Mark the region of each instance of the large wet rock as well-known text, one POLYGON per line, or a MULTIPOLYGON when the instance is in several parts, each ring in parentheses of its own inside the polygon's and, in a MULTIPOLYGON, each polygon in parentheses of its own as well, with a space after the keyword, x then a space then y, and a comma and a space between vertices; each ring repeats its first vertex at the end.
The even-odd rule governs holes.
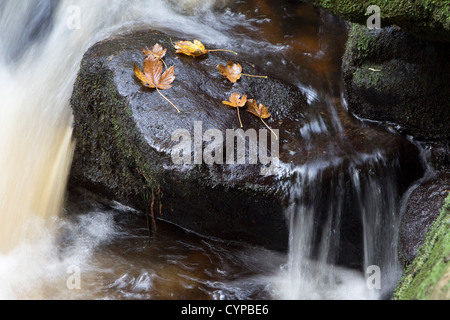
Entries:
POLYGON ((401 263, 405 266, 410 265, 416 257, 420 248, 424 242, 426 233, 428 232, 434 222, 439 216, 446 199, 449 193, 450 183, 450 174, 446 173, 439 173, 417 186, 410 196, 403 214, 399 235, 399 256, 401 263))
POLYGON ((448 101, 450 65, 448 58, 450 51, 450 5, 445 1, 419 0, 415 1, 403 0, 384 1, 380 0, 369 2, 360 0, 356 1, 339 1, 309 0, 310 3, 317 5, 349 22, 349 34, 343 65, 345 88, 349 111, 362 118, 396 124, 399 131, 427 144, 428 148, 432 149, 432 162, 435 167, 444 170, 450 170, 450 133, 448 124, 450 120, 450 110, 448 101), (374 30, 368 28, 373 22, 367 9, 374 4, 380 11, 380 29, 374 30))
POLYGON ((450 120, 450 109, 448 99, 449 94, 450 68, 448 57, 450 53, 450 42, 431 42, 418 39, 395 27, 388 27, 380 30, 372 31, 361 25, 352 24, 343 65, 345 88, 350 111, 363 118, 397 124, 400 131, 428 144, 433 150, 433 164, 439 168, 449 168, 450 132, 448 124, 450 120))
POLYGON ((394 24, 399 26, 409 33, 427 40, 446 41, 450 41, 450 7, 448 1, 422 0, 392 0, 388 1, 380 0, 374 0, 369 2, 365 0, 348 0, 340 1, 318 0, 307 0, 311 3, 324 8, 334 14, 342 16, 345 20, 365 25, 370 15, 374 13, 373 9, 367 14, 369 6, 378 6, 381 19, 381 27, 386 27, 394 24))
MULTIPOLYGON (((450 297, 450 267, 449 263, 450 259, 450 194, 446 191, 433 188, 430 201, 424 198, 421 199, 428 204, 421 207, 428 209, 427 206, 435 212, 436 204, 432 202, 437 200, 441 203, 441 197, 444 193, 448 194, 437 218, 431 225, 426 221, 427 229, 426 237, 422 240, 422 244, 416 253, 416 257, 406 269, 395 290, 393 298, 401 300, 448 300, 450 297), (436 197, 436 190, 438 195, 436 197)), ((437 178, 439 184, 442 177, 437 178)))
MULTIPOLYGON (((363 160, 366 155, 382 154, 387 163, 392 163, 400 191, 405 189, 413 181, 423 175, 417 149, 400 136, 373 126, 363 125, 346 114, 343 131, 336 123, 336 114, 328 110, 311 110, 298 88, 282 81, 282 75, 267 74, 269 79, 244 78, 234 86, 221 76, 216 66, 233 60, 242 64, 246 73, 258 75, 265 74, 264 68, 252 65, 252 56, 216 53, 200 58, 192 58, 175 54, 168 34, 152 31, 140 31, 129 34, 122 34, 94 45, 84 56, 71 101, 75 119, 76 148, 70 182, 71 186, 82 187, 117 200, 141 210, 150 210, 153 201, 154 212, 160 218, 207 236, 261 245, 271 249, 287 250, 289 234, 285 209, 289 201, 288 194, 295 167, 307 163, 329 163, 329 170, 324 170, 323 179, 330 181, 335 176, 344 177, 343 187, 351 178, 345 167, 351 164, 361 168, 361 172, 373 175, 372 168, 363 160), (267 123, 274 129, 280 129, 279 152, 279 165, 266 172, 267 164, 194 164, 178 165, 172 161, 171 152, 178 143, 170 138, 177 129, 186 129, 194 140, 195 123, 201 122, 201 133, 214 128, 225 134, 226 130, 240 128, 236 112, 221 104, 233 92, 245 93, 270 107, 273 116, 267 123), (156 42, 169 49, 165 61, 168 66, 175 66, 177 76, 172 88, 162 92, 182 110, 180 114, 154 90, 143 88, 133 74, 133 63, 143 65, 142 47, 152 47, 156 42), (336 162, 340 163, 340 173, 336 171, 336 162)), ((351 209, 353 199, 347 199, 349 204, 343 219, 342 246, 342 256, 356 264, 361 261, 361 217, 351 209)), ((266 129, 261 120, 242 110, 242 119, 245 129, 266 129)), ((249 153, 248 143, 244 149, 249 153)))

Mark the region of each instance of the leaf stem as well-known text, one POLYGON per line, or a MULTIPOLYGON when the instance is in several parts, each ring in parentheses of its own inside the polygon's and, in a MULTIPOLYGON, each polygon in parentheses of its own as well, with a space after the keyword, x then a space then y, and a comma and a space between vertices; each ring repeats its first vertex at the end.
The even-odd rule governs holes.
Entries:
POLYGON ((236 55, 237 55, 239 54, 235 52, 230 50, 220 49, 215 49, 213 50, 208 50, 208 52, 227 52, 232 53, 236 55))
POLYGON ((181 113, 181 112, 174 103, 173 103, 166 97, 162 94, 158 88, 156 88, 157 92, 167 101, 179 112, 177 113, 181 113))
POLYGON ((168 67, 164 60, 165 59, 163 59, 158 55, 154 53, 152 53, 153 56, 159 60, 162 61, 163 65, 164 64, 166 71, 168 68, 168 67))
POLYGON ((164 64, 164 65, 166 68, 166 70, 170 68, 167 68, 167 65, 165 61, 163 61, 165 60, 160 57, 156 55, 154 56, 157 56, 159 60, 161 60, 164 64))
POLYGON ((162 59, 160 59, 163 63, 165 67, 165 68, 167 71, 168 67, 164 60, 162 59))
POLYGON ((170 39, 171 43, 174 48, 177 49, 179 48, 173 43, 172 38, 170 38, 170 39))
POLYGON ((259 76, 246 74, 242 74, 240 75, 249 77, 258 78, 263 78, 268 79, 268 76, 259 76))
POLYGON ((277 140, 279 140, 279 138, 275 133, 267 124, 262 118, 260 118, 261 120, 269 130, 273 133, 277 140))
POLYGON ((237 107, 237 110, 239 121, 242 129, 244 127, 241 120, 239 109, 239 107, 237 107))

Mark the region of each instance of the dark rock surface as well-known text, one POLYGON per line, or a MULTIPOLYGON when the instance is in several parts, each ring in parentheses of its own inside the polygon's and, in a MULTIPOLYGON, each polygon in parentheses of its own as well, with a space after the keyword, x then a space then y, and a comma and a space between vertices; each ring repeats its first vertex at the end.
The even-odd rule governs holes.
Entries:
POLYGON ((450 190, 450 174, 444 173, 438 173, 436 176, 419 185, 412 193, 409 199, 403 214, 399 236, 399 256, 401 263, 405 266, 411 264, 416 257, 420 247, 424 242, 424 236, 433 223, 440 214, 446 198, 450 190))
MULTIPOLYGON (((71 186, 82 187, 124 203, 140 210, 149 210, 154 198, 154 210, 158 217, 206 236, 260 245, 272 249, 287 250, 289 233, 285 214, 292 168, 310 162, 331 162, 335 159, 342 160, 342 175, 349 175, 345 167, 363 154, 378 153, 381 149, 387 161, 399 168, 396 172, 399 188, 403 190, 423 173, 416 147, 398 135, 372 125, 363 125, 355 119, 345 121, 345 132, 330 129, 316 138, 305 139, 303 135, 312 115, 307 114, 307 103, 297 87, 284 83, 281 75, 268 75, 269 79, 244 78, 234 86, 221 76, 217 69, 218 64, 225 64, 231 60, 243 64, 245 74, 264 74, 264 68, 252 65, 252 57, 244 55, 235 56, 228 53, 212 53, 202 58, 193 58, 174 54, 168 34, 152 31, 138 31, 133 33, 119 35, 96 44, 85 54, 71 101, 75 119, 76 148, 70 181, 71 186), (221 105, 233 92, 245 93, 270 107, 273 116, 267 123, 274 129, 280 129, 280 165, 276 175, 261 175, 262 164, 208 165, 204 164, 175 165, 171 158, 171 150, 178 142, 171 141, 171 134, 178 129, 186 129, 193 135, 194 122, 201 121, 203 132, 213 128, 222 131, 239 128, 236 110, 221 105), (181 115, 154 90, 143 88, 133 74, 133 62, 141 66, 143 61, 142 48, 158 43, 169 49, 165 61, 168 66, 175 66, 177 77, 171 89, 162 92, 182 110, 181 115)), ((360 261, 361 245, 360 224, 357 231, 347 226, 360 223, 356 212, 345 210, 343 239, 343 257, 348 247, 352 261, 360 261)), ((241 114, 245 130, 265 128, 259 119, 242 110, 241 114)), ((320 116, 327 128, 332 128, 332 114, 327 115, 314 111, 314 117, 320 116)), ((331 168, 323 173, 323 179, 331 180, 338 173, 331 168)), ((360 165, 362 172, 371 172, 363 160, 360 165)), ((353 199, 347 199, 350 207, 353 199)))
POLYGON ((349 103, 349 111, 363 118, 397 124, 401 132, 411 136, 420 141, 427 142, 434 151, 434 164, 439 168, 448 168, 450 164, 448 155, 450 146, 450 105, 449 101, 450 63, 448 57, 450 53, 450 43, 434 43, 417 39, 394 27, 389 27, 375 31, 370 31, 364 26, 353 24, 351 29, 343 66, 346 95, 349 103))
MULTIPOLYGON (((236 111, 221 104, 235 91, 250 94, 258 92, 258 100, 282 106, 273 112, 275 117, 281 117, 295 108, 299 113, 304 102, 303 97, 291 88, 275 81, 257 80, 234 86, 226 82, 215 67, 230 57, 220 58, 211 54, 208 58, 194 58, 174 55, 171 51, 165 59, 166 64, 176 66, 176 79, 172 89, 164 91, 165 95, 182 110, 181 115, 154 90, 143 88, 133 74, 133 62, 141 66, 143 61, 142 48, 158 43, 171 49, 170 38, 162 33, 143 31, 106 40, 92 47, 83 61, 72 100, 76 122, 75 131, 77 146, 72 173, 72 180, 82 184, 142 209, 150 206, 153 192, 156 198, 157 212, 161 201, 163 218, 181 226, 215 237, 256 242, 253 232, 262 232, 265 237, 258 236, 266 246, 279 249, 287 234, 281 207, 281 203, 270 200, 277 194, 279 186, 273 183, 275 176, 260 176, 261 165, 216 165, 196 164, 181 166, 175 165, 171 158, 171 149, 178 143, 170 140, 175 130, 186 129, 193 135, 194 121, 201 121, 203 132, 209 129, 218 129, 225 133, 226 129, 239 129, 236 111)), ((246 128, 264 128, 258 119, 242 111, 242 117, 246 128)))
POLYGON ((381 27, 385 27, 393 25, 398 25, 409 33, 427 40, 438 41, 450 41, 450 4, 448 0, 392 0, 388 1, 382 0, 374 0, 370 1, 362 0, 343 0, 339 1, 319 0, 306 0, 310 3, 324 8, 331 13, 341 16, 346 20, 365 25, 370 16, 375 13, 373 10, 368 12, 369 6, 378 6, 381 19, 381 27))

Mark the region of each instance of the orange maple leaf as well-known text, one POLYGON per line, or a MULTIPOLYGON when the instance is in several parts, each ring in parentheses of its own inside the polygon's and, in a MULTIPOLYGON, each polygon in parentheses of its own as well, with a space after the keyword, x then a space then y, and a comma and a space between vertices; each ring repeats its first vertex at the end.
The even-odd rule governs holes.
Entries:
POLYGON ((258 78, 269 78, 266 76, 257 76, 253 75, 245 74, 242 73, 242 66, 239 64, 232 61, 230 61, 226 66, 221 64, 217 66, 221 74, 229 80, 230 82, 235 83, 243 76, 253 77, 258 78))
POLYGON ((245 106, 247 102, 247 95, 243 95, 242 98, 240 94, 235 92, 236 93, 233 93, 229 99, 229 101, 223 101, 223 104, 229 106, 236 108, 237 108, 237 110, 239 121, 242 129, 243 127, 243 126, 240 115, 239 108, 245 106))
POLYGON ((206 49, 204 45, 198 40, 194 40, 193 42, 189 41, 179 41, 174 43, 176 44, 173 44, 174 48, 177 50, 176 53, 184 54, 188 56, 198 57, 201 56, 205 55, 211 52, 218 52, 220 51, 225 52, 229 52, 233 53, 237 55, 237 53, 229 50, 219 49, 210 50, 206 49))
POLYGON ((240 79, 241 79, 242 73, 242 67, 240 64, 236 64, 231 61, 226 65, 227 66, 221 64, 217 66, 221 74, 229 80, 230 82, 235 83, 240 79))
POLYGON ((278 141, 278 137, 276 134, 267 124, 264 120, 270 118, 271 116, 270 111, 269 113, 269 108, 265 106, 262 104, 258 104, 256 100, 250 98, 247 102, 247 111, 252 114, 258 117, 263 123, 274 135, 277 139, 278 141))
POLYGON ((167 49, 165 49, 158 43, 153 46, 152 50, 150 50, 147 48, 143 49, 143 52, 146 57, 146 59, 153 60, 159 60, 164 58, 167 52, 167 49))
POLYGON ((262 119, 267 119, 271 117, 271 115, 268 108, 262 104, 258 104, 256 100, 252 99, 249 99, 247 102, 247 111, 262 119))
POLYGON ((166 97, 158 90, 166 90, 171 88, 171 85, 175 79, 175 67, 173 66, 168 69, 163 73, 163 65, 161 61, 156 59, 153 60, 149 59, 145 59, 143 66, 143 71, 135 64, 133 64, 134 73, 136 76, 142 83, 145 87, 152 88, 156 89, 160 95, 172 105, 180 113, 181 111, 166 97))

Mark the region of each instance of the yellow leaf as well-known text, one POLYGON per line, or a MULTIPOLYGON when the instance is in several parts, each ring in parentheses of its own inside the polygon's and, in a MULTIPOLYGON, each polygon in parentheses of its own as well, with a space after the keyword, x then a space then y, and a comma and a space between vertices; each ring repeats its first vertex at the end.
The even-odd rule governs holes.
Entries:
POLYGON ((229 52, 233 53, 237 55, 237 53, 233 52, 234 51, 219 49, 211 50, 207 50, 203 44, 198 40, 194 40, 193 42, 189 41, 181 41, 175 42, 174 47, 177 50, 176 53, 188 55, 187 56, 199 57, 207 54, 211 52, 219 52, 217 51, 229 52))

